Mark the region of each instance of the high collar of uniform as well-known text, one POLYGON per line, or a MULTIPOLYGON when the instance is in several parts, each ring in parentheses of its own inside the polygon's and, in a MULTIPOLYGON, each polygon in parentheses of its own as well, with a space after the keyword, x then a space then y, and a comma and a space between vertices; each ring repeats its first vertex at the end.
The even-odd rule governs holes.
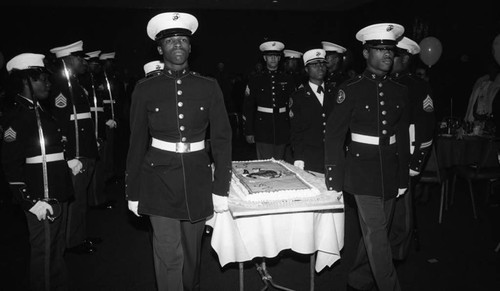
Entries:
POLYGON ((272 70, 266 69, 266 73, 269 74, 276 74, 280 71, 278 70, 272 70))
POLYGON ((33 100, 30 99, 26 97, 19 94, 17 94, 15 98, 15 102, 19 104, 21 104, 29 108, 30 109, 34 109, 34 104, 33 100))
POLYGON ((166 75, 171 77, 178 78, 182 77, 188 74, 189 74, 189 68, 187 68, 177 71, 172 70, 168 69, 165 69, 164 72, 166 75))
POLYGON ((363 73, 364 76, 369 79, 376 80, 383 80, 387 79, 388 75, 389 74, 382 75, 384 76, 379 76, 374 73, 369 71, 370 70, 365 70, 363 73))
POLYGON ((391 76, 396 79, 409 75, 410 75, 410 74, 409 70, 404 70, 404 71, 393 73, 391 76))

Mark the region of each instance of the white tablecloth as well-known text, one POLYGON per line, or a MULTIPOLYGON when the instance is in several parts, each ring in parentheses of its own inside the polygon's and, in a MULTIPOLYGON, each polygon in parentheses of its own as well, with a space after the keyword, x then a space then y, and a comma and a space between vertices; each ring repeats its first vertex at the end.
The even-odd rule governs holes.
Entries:
POLYGON ((217 213, 206 223, 213 227, 211 245, 218 255, 221 266, 234 262, 242 262, 249 261, 256 257, 276 257, 281 250, 289 249, 302 254, 312 254, 317 252, 315 269, 317 273, 327 266, 332 266, 340 257, 340 251, 343 247, 344 241, 344 210, 334 212, 327 210, 322 211, 287 213, 232 218, 231 212, 217 213))

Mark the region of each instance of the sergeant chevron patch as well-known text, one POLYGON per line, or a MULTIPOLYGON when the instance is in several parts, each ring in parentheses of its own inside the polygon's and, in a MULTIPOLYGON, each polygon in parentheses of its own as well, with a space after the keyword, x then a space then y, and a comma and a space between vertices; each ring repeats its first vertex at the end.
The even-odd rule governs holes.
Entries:
POLYGON ((65 96, 61 93, 55 98, 55 106, 59 108, 65 108, 67 105, 67 100, 65 96))
POLYGON ((4 132, 4 136, 3 138, 5 142, 12 142, 16 140, 17 136, 16 130, 15 132, 12 127, 10 127, 4 132))
POLYGON ((427 95, 423 102, 423 110, 427 112, 433 112, 434 110, 433 105, 433 101, 429 95, 427 95))

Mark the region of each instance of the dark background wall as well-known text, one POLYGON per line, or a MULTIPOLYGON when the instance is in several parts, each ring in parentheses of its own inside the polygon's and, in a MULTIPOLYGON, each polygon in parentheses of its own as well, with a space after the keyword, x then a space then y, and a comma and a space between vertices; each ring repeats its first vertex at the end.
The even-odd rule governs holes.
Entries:
MULTIPOLYGON (((131 74, 142 75, 142 64, 158 58, 154 43, 146 36, 146 25, 150 18, 158 13, 175 10, 192 13, 198 18, 200 26, 193 39, 193 50, 190 62, 192 69, 207 75, 214 71, 217 62, 225 62, 228 72, 248 74, 260 57, 257 46, 267 38, 284 41, 286 48, 302 51, 319 46, 322 40, 338 43, 348 48, 352 53, 353 66, 359 73, 365 65, 361 55, 361 46, 354 36, 357 31, 367 25, 378 22, 396 22, 405 26, 407 35, 418 42, 426 36, 434 36, 442 42, 443 53, 439 61, 430 70, 444 115, 450 98, 454 97, 454 113, 463 114, 473 81, 485 71, 484 66, 491 61, 491 42, 500 31, 500 20, 493 0, 470 1, 466 6, 453 1, 406 0, 362 1, 358 3, 354 1, 349 5, 311 9, 306 1, 292 1, 293 6, 277 9, 269 5, 262 10, 248 9, 244 4, 234 9, 214 9, 200 8, 188 1, 186 10, 177 4, 170 8, 158 8, 158 1, 144 0, 144 9, 136 1, 122 9, 111 0, 102 0, 103 6, 95 5, 101 1, 88 2, 95 6, 77 5, 64 5, 54 0, 45 5, 37 2, 29 5, 9 0, 0 4, 0 49, 6 60, 21 52, 36 52, 50 55, 49 49, 83 39, 85 51, 100 50, 104 52, 116 51, 118 63, 131 74)), ((317 5, 316 0, 310 3, 317 5)), ((344 4, 350 1, 340 1, 344 4)))

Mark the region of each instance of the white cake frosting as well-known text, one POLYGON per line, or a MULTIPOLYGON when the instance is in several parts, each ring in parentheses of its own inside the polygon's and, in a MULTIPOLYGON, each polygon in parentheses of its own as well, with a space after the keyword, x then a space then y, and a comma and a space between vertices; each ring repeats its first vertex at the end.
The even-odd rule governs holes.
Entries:
POLYGON ((281 201, 298 200, 316 196, 321 194, 320 190, 301 177, 300 173, 305 172, 291 165, 287 165, 285 162, 272 159, 266 160, 240 161, 233 161, 233 166, 231 186, 236 195, 247 201, 253 201, 257 202, 268 201, 281 201))

